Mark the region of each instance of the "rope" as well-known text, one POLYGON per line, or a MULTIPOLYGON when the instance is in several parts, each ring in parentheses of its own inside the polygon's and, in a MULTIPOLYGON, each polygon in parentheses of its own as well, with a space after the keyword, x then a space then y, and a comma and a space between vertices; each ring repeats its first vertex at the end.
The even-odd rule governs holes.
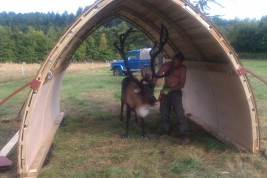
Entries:
POLYGON ((32 89, 37 90, 39 87, 41 83, 41 82, 37 80, 33 80, 29 82, 15 90, 14 92, 9 95, 1 101, 0 102, 0 106, 5 103, 5 102, 11 98, 19 92, 25 88, 29 86, 31 86, 32 89))
POLYGON ((247 72, 255 77, 266 85, 267 85, 267 81, 262 78, 255 73, 248 69, 246 69, 247 72))
POLYGON ((267 81, 265 80, 255 73, 248 69, 243 67, 239 67, 241 68, 237 69, 237 74, 240 75, 245 75, 247 73, 251 74, 253 76, 262 82, 267 85, 267 81))

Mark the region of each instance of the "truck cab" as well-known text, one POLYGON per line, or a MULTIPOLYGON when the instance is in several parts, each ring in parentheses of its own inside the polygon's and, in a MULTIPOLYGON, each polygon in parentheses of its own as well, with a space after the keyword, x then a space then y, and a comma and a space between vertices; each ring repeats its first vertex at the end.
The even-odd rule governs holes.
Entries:
MULTIPOLYGON (((151 61, 149 53, 151 49, 152 48, 142 48, 144 49, 132 50, 128 51, 127 54, 128 64, 131 72, 136 72, 141 71, 141 69, 150 65, 150 61, 151 61)), ((127 73, 127 70, 123 59, 119 60, 114 60, 111 64, 111 70, 113 71, 113 75, 116 76, 123 75, 127 73)))

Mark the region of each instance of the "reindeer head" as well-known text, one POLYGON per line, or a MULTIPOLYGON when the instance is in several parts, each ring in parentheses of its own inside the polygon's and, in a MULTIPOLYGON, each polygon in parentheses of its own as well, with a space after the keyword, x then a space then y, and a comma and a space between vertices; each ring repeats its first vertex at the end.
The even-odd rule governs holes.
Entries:
POLYGON ((154 106, 157 101, 156 97, 154 95, 154 90, 155 86, 150 80, 142 79, 141 79, 139 83, 140 83, 141 88, 140 92, 143 97, 144 101, 145 102, 149 104, 150 106, 154 106))

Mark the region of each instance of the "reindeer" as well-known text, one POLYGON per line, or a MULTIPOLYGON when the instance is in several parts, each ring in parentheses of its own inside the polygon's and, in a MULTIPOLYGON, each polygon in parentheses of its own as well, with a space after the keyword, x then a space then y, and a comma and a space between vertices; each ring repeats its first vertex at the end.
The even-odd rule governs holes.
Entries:
MULTIPOLYGON (((155 85, 153 84, 153 80, 147 78, 147 76, 142 75, 143 78, 139 81, 136 77, 134 77, 130 71, 127 59, 124 50, 124 46, 126 39, 133 30, 131 27, 126 33, 119 36, 120 48, 116 42, 114 45, 120 53, 124 61, 127 71, 127 76, 122 80, 121 87, 121 111, 120 120, 123 121, 123 109, 126 104, 126 129, 123 138, 128 138, 129 124, 132 110, 135 114, 135 121, 137 122, 139 117, 140 119, 142 132, 141 130, 141 137, 146 139, 148 138, 145 133, 144 118, 148 115, 150 106, 153 106, 157 101, 154 95, 154 89, 155 85)), ((162 33, 167 28, 161 29, 160 45, 159 50, 155 52, 155 45, 153 49, 154 53, 150 53, 151 59, 151 67, 154 66, 154 60, 161 51, 167 40, 167 36, 162 33), (166 38, 163 40, 163 35, 166 38)), ((152 76, 154 71, 156 70, 152 70, 152 76)))
POLYGON ((140 117, 141 129, 142 127, 141 137, 144 138, 148 138, 145 134, 144 122, 144 118, 148 115, 149 111, 149 107, 154 105, 157 100, 155 99, 154 94, 154 85, 144 80, 138 80, 137 78, 128 76, 129 77, 125 77, 122 81, 121 94, 121 115, 120 120, 123 121, 123 108, 125 104, 126 106, 126 128, 125 133, 123 137, 128 139, 128 132, 131 113, 133 111, 135 114, 136 122, 138 117, 139 119, 140 117))

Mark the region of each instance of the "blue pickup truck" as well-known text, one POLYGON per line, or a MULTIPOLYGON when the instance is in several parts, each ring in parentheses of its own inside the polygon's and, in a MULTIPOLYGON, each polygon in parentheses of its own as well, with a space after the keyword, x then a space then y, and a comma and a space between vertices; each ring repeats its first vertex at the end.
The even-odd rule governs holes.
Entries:
MULTIPOLYGON (((127 52, 128 64, 131 72, 134 72, 141 71, 142 68, 150 66, 150 57, 149 53, 151 49, 152 48, 142 48, 144 49, 136 50, 131 50, 127 52)), ((127 73, 127 69, 126 68, 123 60, 114 60, 111 64, 111 70, 113 71, 113 75, 116 76, 123 75, 127 73)))

